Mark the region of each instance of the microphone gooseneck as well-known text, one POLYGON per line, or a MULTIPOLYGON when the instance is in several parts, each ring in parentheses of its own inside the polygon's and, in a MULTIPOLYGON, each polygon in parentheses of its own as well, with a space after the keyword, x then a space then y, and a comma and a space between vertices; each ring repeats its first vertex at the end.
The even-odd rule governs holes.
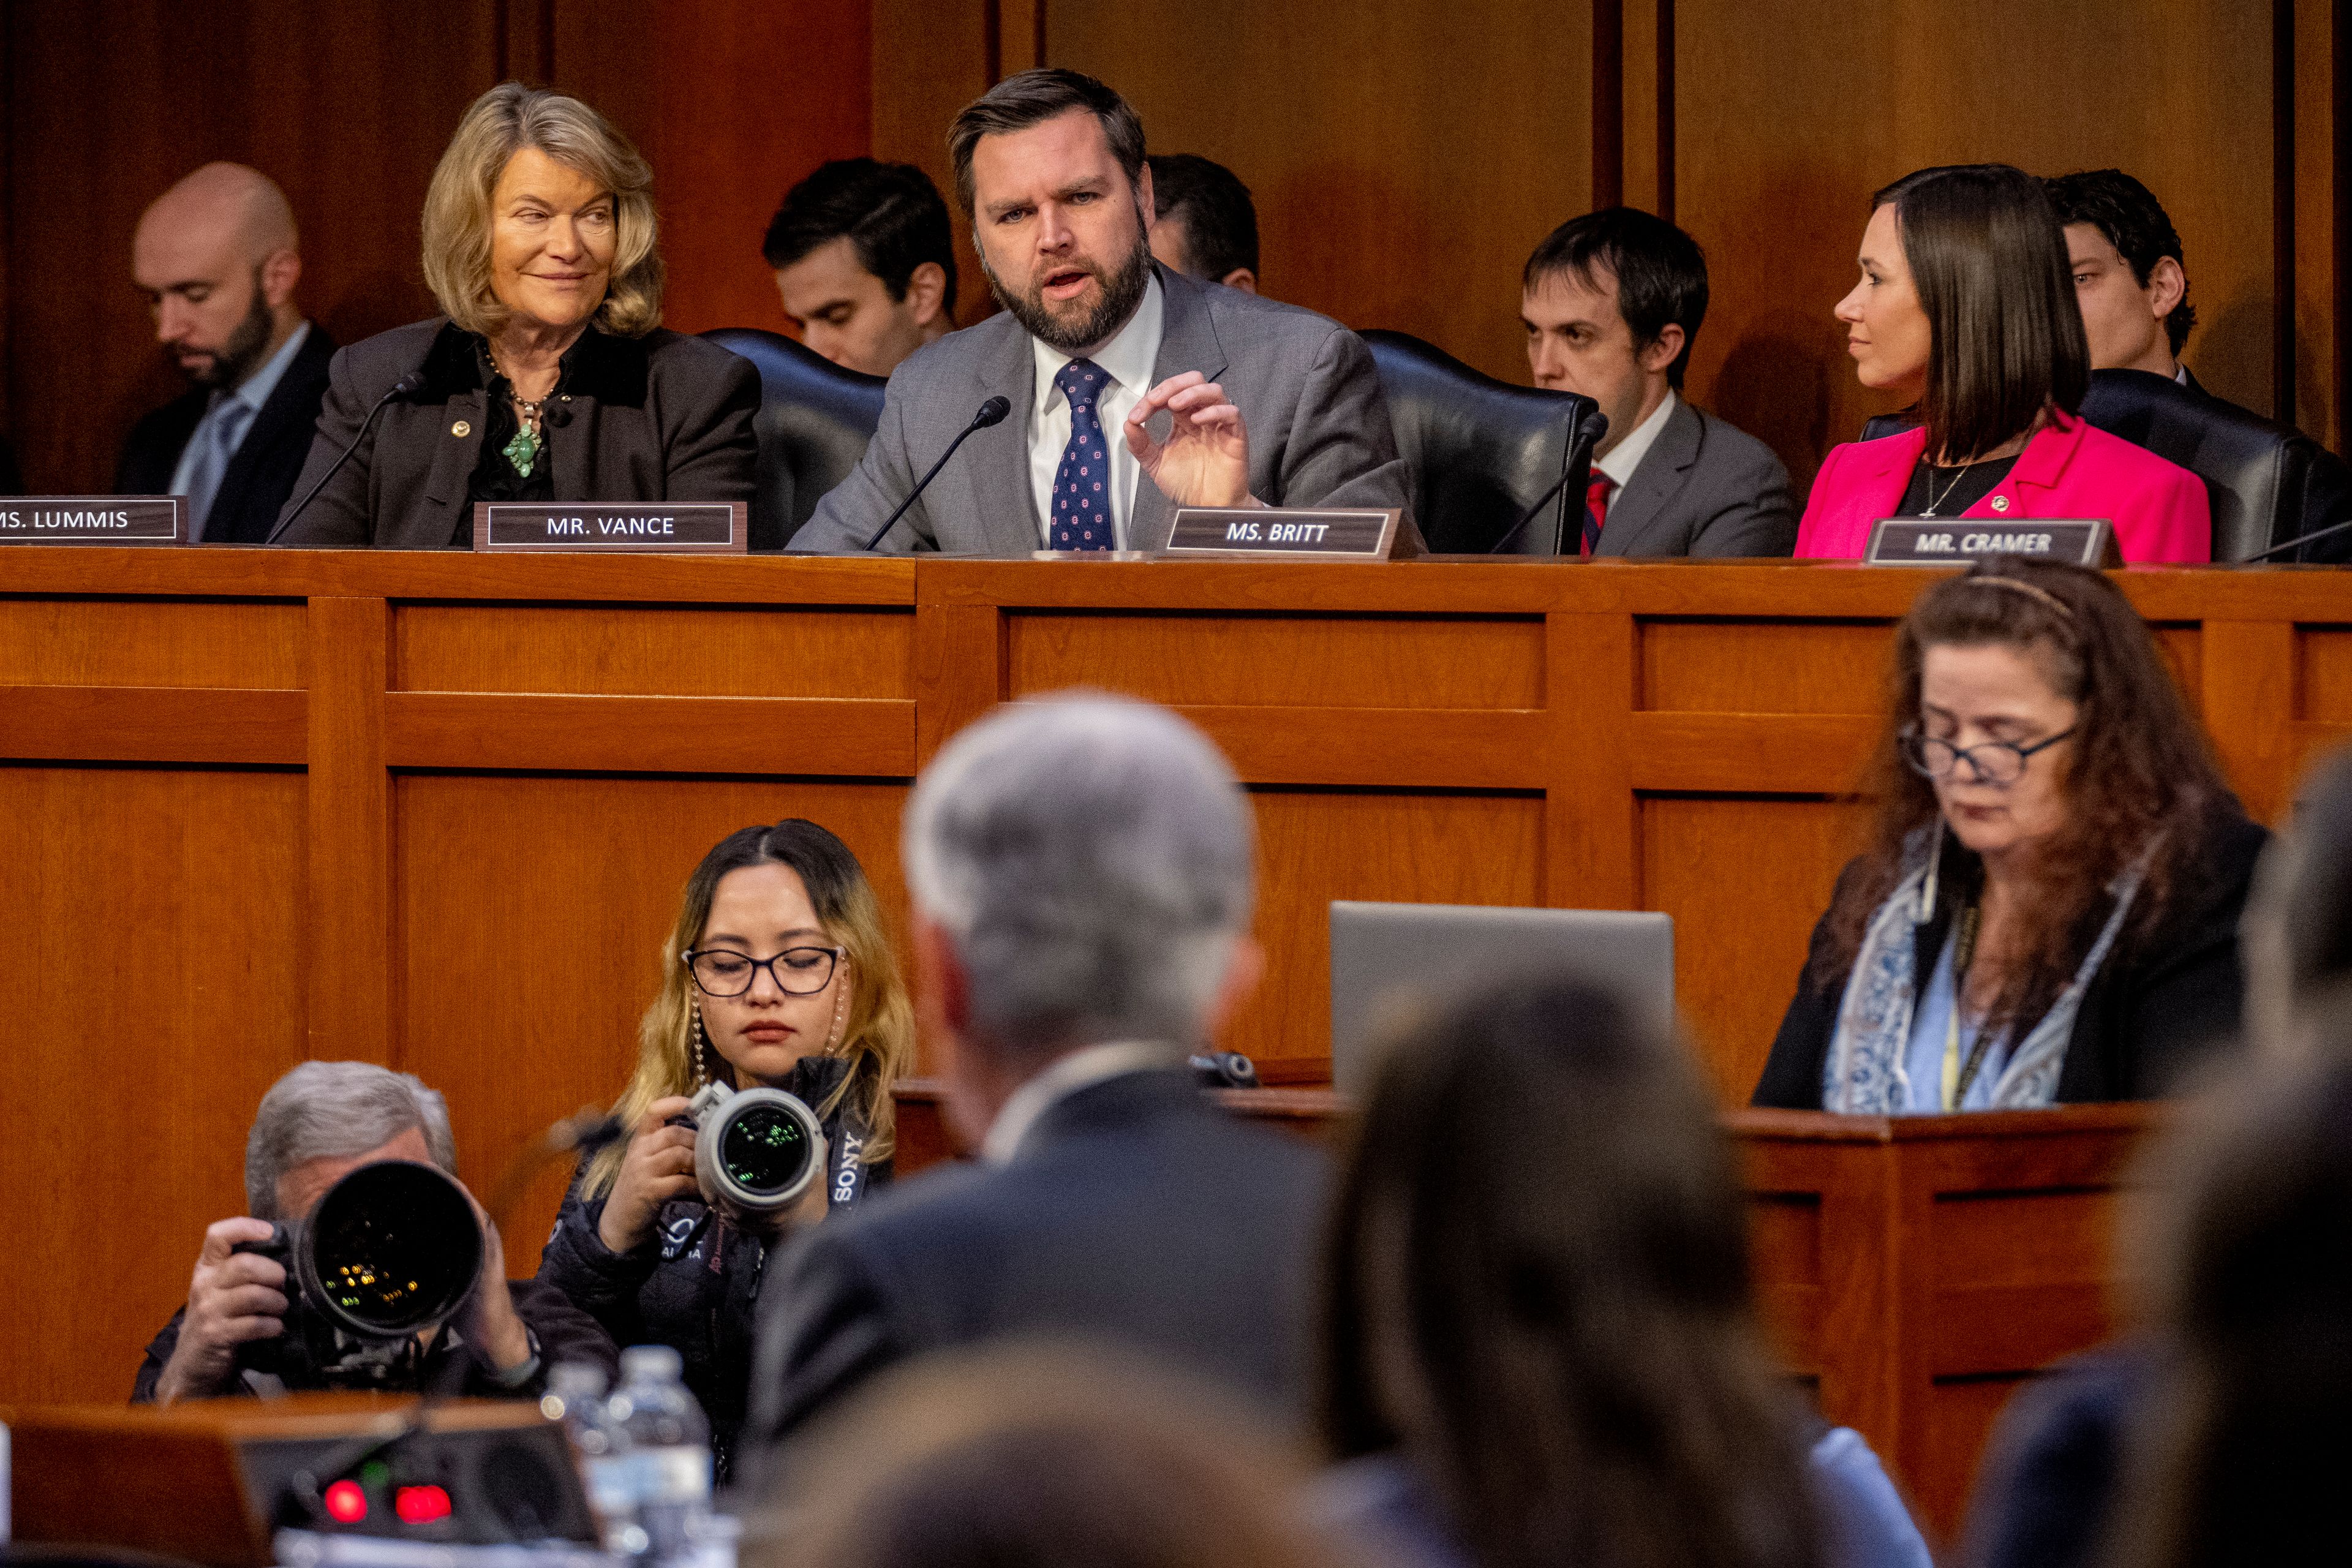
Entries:
MULTIPOLYGON (((1512 527, 1489 549, 1488 553, 1502 553, 1536 516, 1562 491, 1573 472, 1572 468, 1544 491, 1540 497, 1525 510, 1512 527)), ((1592 445, 1596 447, 1607 434, 1608 421, 1605 416, 1595 413, 1588 418, 1592 433, 1592 445)), ((1554 555, 1564 552, 1564 540, 1555 540, 1554 555)))
POLYGON ((356 450, 357 446, 364 439, 376 416, 387 404, 397 399, 404 399, 423 389, 426 379, 423 371, 418 369, 408 372, 379 398, 364 418, 359 430, 328 470, 310 489, 298 504, 277 523, 265 541, 265 544, 275 544, 356 450))
POLYGON ((887 520, 861 546, 861 552, 870 552, 922 493, 966 438, 977 431, 1002 423, 1011 413, 1010 400, 1001 395, 992 396, 982 403, 966 427, 956 436, 940 457, 887 520))
POLYGON ((2311 542, 2352 530, 2352 519, 2315 530, 2245 557, 2236 563, 2253 563, 2293 551, 2297 551, 2311 542))

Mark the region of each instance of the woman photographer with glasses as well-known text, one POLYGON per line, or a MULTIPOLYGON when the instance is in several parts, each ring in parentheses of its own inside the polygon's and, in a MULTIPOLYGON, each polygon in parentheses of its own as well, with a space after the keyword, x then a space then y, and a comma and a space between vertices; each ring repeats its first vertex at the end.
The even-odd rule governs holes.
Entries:
POLYGON ((782 1223, 807 1223, 857 1200, 870 1181, 887 1180, 893 1141, 892 1085, 912 1055, 912 1012, 872 889, 853 852, 827 829, 798 818, 737 830, 709 851, 689 878, 663 956, 661 990, 640 1023, 637 1069, 613 1112, 626 1134, 586 1159, 564 1203, 538 1273, 601 1321, 618 1344, 666 1342, 681 1352, 686 1382, 709 1415, 721 1480, 745 1410, 763 1263, 780 1226, 709 1206, 698 1189, 688 1100, 709 1083, 779 1088, 803 1100, 819 1117, 826 1142, 824 1177, 782 1223))
POLYGON ((2266 839, 2225 784, 2144 622, 2104 575, 2068 564, 1990 560, 1927 591, 1897 630, 1887 723, 1867 792, 1877 806, 1872 846, 1843 871, 1753 1099, 1759 1105, 1869 1114, 1929 1113, 2146 1098, 2167 1090, 2188 1058, 2237 1029, 2243 984, 2236 935, 2254 863, 2266 839))

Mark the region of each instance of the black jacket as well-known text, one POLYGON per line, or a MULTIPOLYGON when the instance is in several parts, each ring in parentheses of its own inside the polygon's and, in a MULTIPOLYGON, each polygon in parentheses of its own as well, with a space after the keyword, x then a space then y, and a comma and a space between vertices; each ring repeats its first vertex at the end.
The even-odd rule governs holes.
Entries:
MULTIPOLYGON (((2256 861, 2270 835, 2233 808, 2218 820, 2173 890, 2171 908, 2135 946, 2112 952, 2082 999, 2055 1092, 2058 1101, 2072 1103, 2148 1099, 2168 1092, 2202 1050, 2234 1036, 2240 1026, 2243 987, 2237 930, 2256 861)), ((1822 1103, 1822 1075, 1849 972, 1841 971, 1822 989, 1811 984, 1831 939, 1827 913, 1816 925, 1808 961, 1752 1098, 1757 1106, 1819 1110, 1822 1103)), ((1916 929, 1916 974, 1930 973, 1949 930, 1954 909, 1948 898, 1931 921, 1916 929)), ((1849 895, 1862 865, 1857 859, 1842 872, 1831 908, 1849 895)))
MULTIPOLYGON (((292 491, 310 448, 336 344, 323 328, 313 321, 300 348, 245 435, 215 494, 202 536, 206 542, 258 543, 264 542, 292 491)), ((133 428, 122 448, 113 484, 117 495, 158 495, 167 493, 181 455, 209 404, 210 389, 194 389, 145 416, 133 428)))
MULTIPOLYGON (((359 432, 371 408, 409 372, 423 371, 423 390, 386 405, 356 450, 278 542, 289 545, 425 549, 471 546, 470 486, 488 423, 478 338, 438 318, 380 333, 334 355, 317 432, 296 494, 318 482, 359 432)), ((760 382, 751 363, 703 340, 659 329, 635 340, 608 335, 592 326, 565 353, 545 431, 554 501, 751 501, 754 479, 760 382)))
MULTIPOLYGON (((562 1293, 533 1279, 509 1281, 515 1311, 537 1342, 540 1364, 533 1377, 520 1386, 507 1389, 491 1382, 477 1359, 444 1330, 417 1363, 415 1393, 499 1397, 537 1396, 544 1388, 548 1370, 563 1362, 583 1362, 602 1367, 610 1378, 617 1373, 617 1356, 612 1339, 592 1318, 573 1306, 562 1293)), ((291 1373, 281 1352, 283 1339, 249 1342, 239 1348, 229 1384, 221 1391, 231 1395, 253 1392, 241 1379, 247 1372, 279 1379, 289 1393, 320 1386, 291 1373)), ((132 1404, 152 1403, 163 1370, 176 1346, 185 1311, 183 1307, 152 1342, 135 1379, 132 1404)))
POLYGON ((1011 1163, 937 1168, 879 1196, 862 1214, 799 1237, 779 1259, 762 1314, 743 1455, 785 1436, 883 1369, 935 1350, 1033 1333, 1114 1340, 1224 1384, 1286 1418, 1302 1415, 1309 1365, 1309 1310, 1326 1171, 1320 1153, 1302 1142, 1244 1124, 1223 1112, 1179 1070, 1145 1070, 1085 1087, 1046 1109, 1011 1163))
POLYGON ((1988 1447, 1983 1475, 1970 1510, 1964 1562, 1971 1568, 2099 1568, 2107 1559, 2130 1432, 2160 1384, 2162 1361, 2153 1341, 2133 1341, 2076 1357, 2028 1383, 2002 1414, 1988 1447))
MULTIPOLYGON (((709 1415, 720 1482, 730 1479, 735 1439, 744 1418, 756 1327, 756 1311, 769 1250, 759 1234, 727 1224, 698 1198, 672 1200, 657 1211, 655 1238, 625 1253, 613 1253, 597 1232, 606 1198, 583 1199, 577 1176, 541 1258, 537 1278, 593 1316, 619 1345, 656 1342, 673 1346, 682 1355, 684 1381, 709 1415)), ((784 1088, 813 1105, 822 1102, 847 1064, 839 1058, 804 1059, 784 1088)), ((841 1150, 839 1110, 823 1122, 829 1151, 841 1150)), ((866 1188, 887 1184, 891 1167, 887 1160, 866 1170, 866 1188)))

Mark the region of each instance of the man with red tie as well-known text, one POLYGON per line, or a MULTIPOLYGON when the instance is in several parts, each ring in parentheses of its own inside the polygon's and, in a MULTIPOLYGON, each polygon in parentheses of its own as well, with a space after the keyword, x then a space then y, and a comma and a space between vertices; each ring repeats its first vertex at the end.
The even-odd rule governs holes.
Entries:
POLYGON ((1575 218, 1554 231, 1533 253, 1523 274, 1522 316, 1533 378, 1538 385, 1596 399, 1610 426, 1594 455, 1579 552, 1586 556, 1786 556, 1793 550, 1796 524, 1785 467, 1763 443, 1688 404, 1679 395, 1692 342, 1706 310, 1707 283, 1703 254, 1689 235, 1662 218, 1619 206, 1575 218))

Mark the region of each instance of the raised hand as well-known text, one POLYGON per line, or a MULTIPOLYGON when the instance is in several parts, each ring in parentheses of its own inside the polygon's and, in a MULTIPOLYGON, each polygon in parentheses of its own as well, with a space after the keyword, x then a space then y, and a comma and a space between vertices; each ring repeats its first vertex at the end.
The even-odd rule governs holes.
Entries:
POLYGON ((698 1188, 694 1169, 694 1129, 668 1124, 671 1119, 686 1114, 689 1101, 675 1095, 654 1101, 640 1121, 606 1201, 597 1227, 604 1246, 614 1253, 627 1252, 651 1239, 655 1217, 664 1202, 693 1193, 698 1188))
POLYGON ((157 1403, 169 1404, 180 1398, 210 1396, 223 1390, 240 1344, 281 1334, 288 1303, 285 1269, 278 1262, 264 1255, 231 1251, 236 1243, 268 1241, 273 1232, 269 1222, 242 1216, 219 1221, 208 1227, 193 1276, 177 1342, 156 1386, 157 1403))
POLYGON ((1222 387, 1195 370, 1171 377, 1150 389, 1128 416, 1122 427, 1126 442, 1146 476, 1178 506, 1249 506, 1247 432, 1240 409, 1227 400, 1222 387), (1171 413, 1173 424, 1165 442, 1152 440, 1146 423, 1162 407, 1171 413))

